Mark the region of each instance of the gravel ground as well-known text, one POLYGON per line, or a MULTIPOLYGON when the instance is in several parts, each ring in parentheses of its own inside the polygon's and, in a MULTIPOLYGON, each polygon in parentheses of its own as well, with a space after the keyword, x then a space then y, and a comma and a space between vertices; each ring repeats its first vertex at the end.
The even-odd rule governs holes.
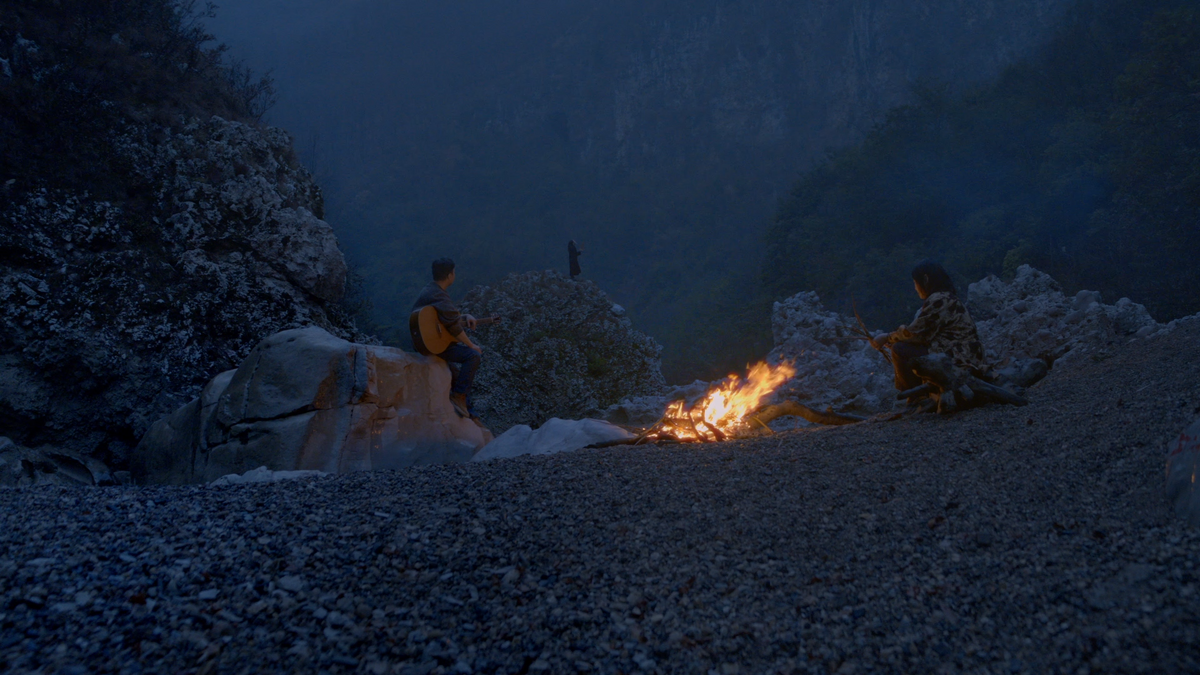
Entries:
POLYGON ((249 486, 13 490, 0 492, 0 670, 46 673, 137 672, 599 673, 952 672, 1200 672, 1200 534, 1173 522, 1161 495, 1164 447, 1200 413, 1200 326, 1164 338, 1122 346, 1059 369, 1031 392, 1033 405, 779 434, 769 438, 692 447, 617 449, 249 486))

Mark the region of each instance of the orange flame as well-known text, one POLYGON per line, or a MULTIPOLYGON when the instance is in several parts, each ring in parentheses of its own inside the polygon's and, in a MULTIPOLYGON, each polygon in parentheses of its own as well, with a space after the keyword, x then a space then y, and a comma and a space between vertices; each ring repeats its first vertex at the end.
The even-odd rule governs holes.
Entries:
POLYGON ((763 361, 750 368, 748 376, 744 380, 735 375, 731 375, 707 393, 703 399, 689 409, 683 400, 673 402, 667 408, 662 425, 664 430, 679 439, 688 441, 721 440, 748 431, 750 425, 745 418, 756 409, 781 385, 794 375, 796 371, 790 363, 784 362, 774 368, 763 361))

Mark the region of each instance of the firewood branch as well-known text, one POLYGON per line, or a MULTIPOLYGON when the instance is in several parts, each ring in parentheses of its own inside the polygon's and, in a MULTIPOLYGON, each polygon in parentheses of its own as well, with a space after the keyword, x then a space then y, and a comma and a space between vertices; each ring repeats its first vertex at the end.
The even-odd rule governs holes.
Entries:
POLYGON ((932 354, 912 359, 913 370, 923 381, 922 385, 898 394, 898 398, 915 398, 923 396, 931 396, 937 400, 938 413, 946 413, 967 407, 973 407, 991 402, 1020 406, 1028 405, 1028 400, 1006 389, 984 381, 958 366, 945 354, 932 354))
POLYGON ((789 416, 800 417, 814 424, 829 425, 845 425, 863 421, 867 418, 859 416, 828 411, 821 412, 808 407, 793 400, 787 400, 781 403, 766 406, 753 413, 756 418, 764 424, 780 417, 789 416))

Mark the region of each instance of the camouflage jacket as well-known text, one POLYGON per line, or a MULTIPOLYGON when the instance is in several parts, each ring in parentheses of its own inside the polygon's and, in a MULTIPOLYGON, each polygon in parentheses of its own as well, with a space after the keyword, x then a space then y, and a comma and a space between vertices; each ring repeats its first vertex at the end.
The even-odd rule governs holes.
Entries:
POLYGON ((939 291, 928 296, 914 319, 909 325, 900 327, 888 336, 886 343, 891 344, 897 342, 914 342, 927 345, 931 353, 944 353, 950 356, 957 365, 981 377, 990 377, 991 369, 985 358, 976 327, 965 306, 953 293, 939 291))

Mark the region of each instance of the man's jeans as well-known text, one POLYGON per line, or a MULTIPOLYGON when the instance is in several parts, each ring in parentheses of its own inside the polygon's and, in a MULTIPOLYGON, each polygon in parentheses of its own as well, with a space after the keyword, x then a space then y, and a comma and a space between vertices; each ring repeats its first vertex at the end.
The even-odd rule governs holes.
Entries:
POLYGON ((455 342, 439 356, 448 363, 457 364, 458 368, 451 367, 452 379, 451 393, 466 395, 468 411, 473 415, 473 403, 470 392, 474 378, 481 361, 481 356, 474 350, 459 342, 455 342))

